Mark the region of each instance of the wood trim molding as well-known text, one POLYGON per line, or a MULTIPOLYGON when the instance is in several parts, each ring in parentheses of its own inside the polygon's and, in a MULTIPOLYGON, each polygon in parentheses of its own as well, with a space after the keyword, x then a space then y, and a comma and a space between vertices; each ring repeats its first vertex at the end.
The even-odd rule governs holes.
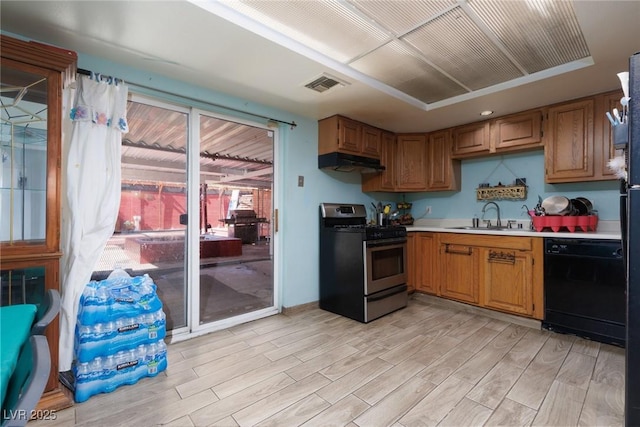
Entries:
POLYGON ((73 51, 52 46, 32 41, 25 41, 17 39, 4 35, 0 35, 1 56, 5 58, 36 66, 56 71, 62 74, 63 82, 69 81, 76 74, 77 60, 77 53, 73 51))

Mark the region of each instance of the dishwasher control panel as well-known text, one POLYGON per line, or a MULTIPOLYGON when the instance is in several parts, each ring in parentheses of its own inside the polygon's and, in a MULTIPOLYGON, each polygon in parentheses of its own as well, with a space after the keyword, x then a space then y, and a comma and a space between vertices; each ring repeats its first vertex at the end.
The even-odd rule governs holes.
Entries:
POLYGON ((544 246, 546 255, 560 255, 605 258, 622 258, 622 242, 618 240, 582 239, 567 239, 545 238, 544 246))

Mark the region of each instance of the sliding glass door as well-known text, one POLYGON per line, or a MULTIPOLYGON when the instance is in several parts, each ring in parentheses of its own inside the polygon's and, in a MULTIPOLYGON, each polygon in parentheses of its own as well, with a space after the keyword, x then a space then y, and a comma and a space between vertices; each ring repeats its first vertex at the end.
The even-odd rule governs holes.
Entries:
POLYGON ((112 270, 122 267, 132 276, 147 274, 154 280, 167 318, 167 328, 174 337, 186 337, 272 314, 277 313, 274 273, 273 205, 274 173, 274 142, 277 137, 277 130, 218 116, 191 108, 178 106, 134 95, 128 105, 129 133, 123 136, 121 198, 118 223, 93 274, 95 280, 105 279, 112 270))
POLYGON ((200 154, 199 210, 200 245, 198 316, 198 323, 206 328, 216 324, 225 324, 237 318, 249 318, 274 311, 274 275, 272 227, 274 130, 202 113, 200 117, 199 126, 200 154))

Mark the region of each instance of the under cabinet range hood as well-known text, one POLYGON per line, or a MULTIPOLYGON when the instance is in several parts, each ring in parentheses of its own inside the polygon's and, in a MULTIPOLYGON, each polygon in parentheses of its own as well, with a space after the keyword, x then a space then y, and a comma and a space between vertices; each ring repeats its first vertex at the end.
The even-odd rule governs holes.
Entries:
POLYGON ((380 160, 372 158, 361 156, 337 152, 323 154, 318 156, 318 165, 319 169, 332 170, 346 172, 374 173, 384 171, 385 167, 380 164, 380 160))

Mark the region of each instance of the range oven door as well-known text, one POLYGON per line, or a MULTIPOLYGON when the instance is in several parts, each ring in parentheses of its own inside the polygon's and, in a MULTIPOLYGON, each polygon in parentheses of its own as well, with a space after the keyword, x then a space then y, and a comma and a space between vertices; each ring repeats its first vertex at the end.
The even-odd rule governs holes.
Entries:
POLYGON ((407 242, 406 238, 395 238, 391 239, 364 241, 365 278, 364 282, 365 286, 364 295, 369 295, 401 285, 405 285, 407 280, 407 267, 406 260, 407 242))

